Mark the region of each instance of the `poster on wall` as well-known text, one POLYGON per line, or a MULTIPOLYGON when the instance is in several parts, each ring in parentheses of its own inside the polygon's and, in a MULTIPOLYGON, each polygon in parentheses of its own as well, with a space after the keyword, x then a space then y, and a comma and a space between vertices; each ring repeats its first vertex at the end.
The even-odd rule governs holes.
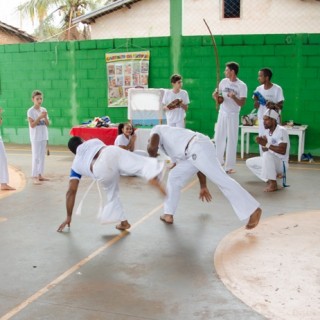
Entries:
POLYGON ((148 88, 149 65, 150 51, 140 51, 138 52, 112 53, 106 53, 107 82, 108 104, 109 107, 127 107, 128 103, 128 90, 131 88, 148 88))

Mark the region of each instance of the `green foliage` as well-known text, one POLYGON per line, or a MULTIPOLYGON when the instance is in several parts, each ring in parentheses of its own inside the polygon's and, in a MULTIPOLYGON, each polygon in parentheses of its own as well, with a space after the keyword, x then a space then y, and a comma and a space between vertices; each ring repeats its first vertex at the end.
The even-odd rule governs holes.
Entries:
POLYGON ((81 30, 72 24, 72 19, 80 16, 101 6, 106 1, 100 0, 31 0, 19 6, 18 9, 21 12, 22 16, 26 16, 30 17, 33 23, 37 21, 39 25, 34 34, 40 40, 45 40, 49 38, 52 40, 73 40, 82 39, 88 37, 88 29, 84 26, 81 30))

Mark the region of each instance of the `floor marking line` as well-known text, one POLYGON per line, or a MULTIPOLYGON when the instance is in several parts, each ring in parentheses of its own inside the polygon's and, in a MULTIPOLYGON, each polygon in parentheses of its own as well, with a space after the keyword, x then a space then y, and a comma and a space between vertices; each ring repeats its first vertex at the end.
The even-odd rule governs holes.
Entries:
MULTIPOLYGON (((316 163, 310 164, 310 167, 301 167, 304 165, 308 166, 306 165, 308 164, 301 164, 297 162, 298 163, 289 163, 289 169, 287 170, 316 170, 316 171, 320 170, 320 168, 312 168, 312 166, 318 166, 319 164, 320 163, 316 163), (295 166, 290 166, 292 165, 297 165, 295 166)), ((244 163, 237 163, 237 167, 238 165, 241 166, 246 166, 246 164, 244 163)))
MULTIPOLYGON (((111 246, 129 234, 128 231, 124 231, 110 240, 104 245, 96 250, 85 258, 81 260, 48 284, 21 303, 12 309, 0 318, 0 320, 8 320, 15 315, 34 302, 69 276, 75 272, 98 255, 111 246)), ((163 204, 156 207, 131 226, 130 230, 135 229, 139 225, 146 220, 163 207, 163 204)), ((196 179, 191 182, 181 191, 184 192, 192 187, 198 180, 196 179)))

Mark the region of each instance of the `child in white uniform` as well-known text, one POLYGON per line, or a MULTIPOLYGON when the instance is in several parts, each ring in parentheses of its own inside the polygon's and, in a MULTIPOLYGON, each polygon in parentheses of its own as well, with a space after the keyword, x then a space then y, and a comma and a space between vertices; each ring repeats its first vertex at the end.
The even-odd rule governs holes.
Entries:
POLYGON ((134 151, 134 147, 136 139, 132 125, 129 123, 120 123, 118 126, 118 135, 114 143, 114 145, 118 146, 126 150, 130 151, 134 151))
POLYGON ((166 90, 162 102, 166 115, 167 125, 175 127, 179 127, 184 128, 185 126, 185 120, 186 112, 188 109, 188 104, 190 103, 189 98, 187 91, 181 89, 182 87, 182 78, 179 74, 174 74, 171 78, 171 83, 173 88, 170 90, 166 90))
POLYGON ((35 90, 32 94, 32 100, 34 104, 31 108, 28 109, 27 113, 29 124, 29 129, 32 152, 32 175, 34 184, 40 184, 44 181, 50 180, 44 177, 43 177, 46 149, 48 138, 48 132, 49 120, 47 110, 41 106, 43 99, 43 95, 41 91, 35 90))
MULTIPOLYGON (((8 170, 7 159, 4 144, 0 133, 0 178, 1 190, 15 190, 15 188, 14 188, 9 185, 8 186, 9 179, 9 175, 8 170)), ((0 126, 2 123, 2 110, 0 107, 0 126)))
POLYGON ((144 156, 148 156, 147 152, 143 150, 135 150, 135 142, 137 137, 135 133, 134 134, 134 129, 132 125, 129 123, 120 123, 118 127, 118 135, 116 139, 115 140, 114 145, 115 145, 124 149, 135 153, 144 156))

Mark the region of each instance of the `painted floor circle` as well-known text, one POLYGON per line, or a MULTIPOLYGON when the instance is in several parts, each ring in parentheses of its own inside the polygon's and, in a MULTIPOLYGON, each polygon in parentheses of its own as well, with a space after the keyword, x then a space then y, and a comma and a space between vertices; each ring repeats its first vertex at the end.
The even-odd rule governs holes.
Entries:
POLYGON ((258 227, 250 232, 242 228, 234 231, 226 236, 219 244, 216 250, 214 260, 216 270, 221 280, 231 292, 246 304, 259 313, 269 319, 286 320, 304 319, 313 320, 320 319, 320 211, 307 211, 297 213, 278 215, 264 220, 263 217, 258 227))

